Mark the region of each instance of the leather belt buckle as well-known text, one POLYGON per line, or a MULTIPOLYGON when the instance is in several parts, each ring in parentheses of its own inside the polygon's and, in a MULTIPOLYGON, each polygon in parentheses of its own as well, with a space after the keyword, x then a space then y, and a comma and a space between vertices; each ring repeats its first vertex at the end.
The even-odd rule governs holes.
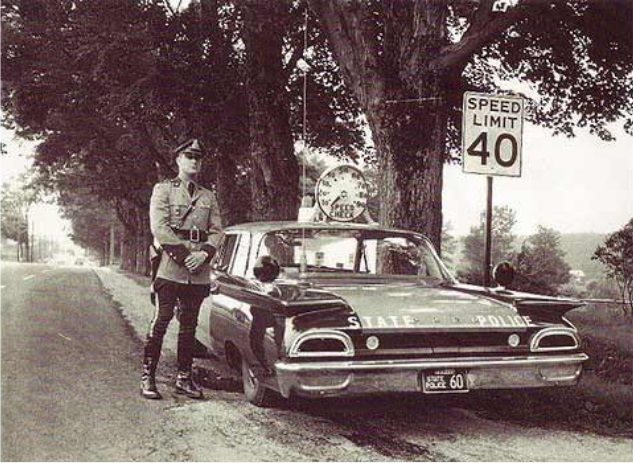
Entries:
POLYGON ((189 240, 192 242, 198 243, 201 241, 201 237, 200 230, 196 228, 193 228, 189 230, 189 240))

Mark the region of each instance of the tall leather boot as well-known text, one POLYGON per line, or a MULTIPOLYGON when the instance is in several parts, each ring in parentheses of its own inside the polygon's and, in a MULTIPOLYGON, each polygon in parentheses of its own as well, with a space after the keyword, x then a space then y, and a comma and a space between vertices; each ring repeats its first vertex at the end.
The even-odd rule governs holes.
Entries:
POLYGON ((196 399, 200 399, 204 398, 202 390, 196 385, 192 378, 191 370, 187 371, 179 371, 177 375, 175 386, 175 394, 185 395, 190 398, 196 399))
POLYGON ((143 367, 140 386, 140 390, 141 396, 147 399, 158 400, 162 399, 162 396, 157 389, 155 379, 155 374, 158 361, 151 358, 145 358, 143 362, 143 367))

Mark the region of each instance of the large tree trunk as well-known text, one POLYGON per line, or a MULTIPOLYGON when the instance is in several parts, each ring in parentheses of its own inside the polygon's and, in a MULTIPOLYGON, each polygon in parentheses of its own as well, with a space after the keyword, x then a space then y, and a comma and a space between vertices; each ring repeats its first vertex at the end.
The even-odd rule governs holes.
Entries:
POLYGON ((374 5, 367 2, 342 0, 310 0, 310 4, 316 13, 326 33, 346 84, 354 93, 367 117, 378 157, 380 176, 380 222, 384 225, 414 229, 426 234, 438 249, 440 249, 442 221, 442 175, 446 149, 447 114, 445 108, 445 87, 450 80, 439 72, 431 70, 428 64, 441 45, 445 43, 445 3, 421 1, 383 3, 384 24, 377 25, 373 12, 374 5))
POLYGON ((145 275, 150 275, 149 247, 153 239, 150 231, 149 218, 149 213, 148 208, 142 208, 136 207, 136 214, 135 253, 134 273, 145 275))
POLYGON ((422 105, 417 104, 403 108, 396 104, 381 108, 370 108, 366 113, 378 155, 380 178, 380 223, 389 226, 417 230, 429 237, 436 247, 440 249, 442 222, 442 191, 444 155, 446 134, 446 117, 440 107, 432 102, 422 105))
POLYGON ((222 162, 217 162, 216 177, 216 195, 223 228, 239 223, 248 221, 251 216, 251 187, 247 183, 245 179, 242 185, 240 181, 238 167, 232 159, 228 156, 224 156, 222 162))
POLYGON ((135 241, 132 235, 129 234, 127 228, 125 228, 122 235, 121 239, 120 252, 120 263, 119 267, 124 270, 129 271, 133 271, 134 266, 135 262, 134 245, 135 241))
POLYGON ((148 248, 153 238, 149 230, 149 210, 148 206, 135 204, 131 202, 122 201, 117 204, 117 215, 123 227, 121 232, 120 261, 120 268, 124 270, 140 274, 149 274, 148 248))
POLYGON ((247 59, 247 89, 249 97, 251 173, 252 197, 252 220, 283 220, 296 219, 299 205, 299 169, 297 160, 294 154, 289 118, 289 109, 285 88, 286 79, 282 61, 282 39, 284 31, 283 15, 287 15, 287 5, 279 0, 249 0, 243 2, 245 30, 244 37, 247 59))

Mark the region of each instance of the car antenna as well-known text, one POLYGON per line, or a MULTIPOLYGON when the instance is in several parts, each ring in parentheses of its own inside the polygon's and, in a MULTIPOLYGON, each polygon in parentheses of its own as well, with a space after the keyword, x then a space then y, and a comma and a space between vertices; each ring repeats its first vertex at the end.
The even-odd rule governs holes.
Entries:
MULTIPOLYGON (((307 73, 311 68, 305 60, 307 56, 308 28, 308 8, 306 3, 304 18, 304 32, 303 54, 299 67, 303 72, 303 99, 302 136, 303 141, 302 172, 302 195, 301 206, 307 205, 309 198, 306 194, 306 184, 307 176, 306 172, 307 152, 307 73)), ((302 227, 302 238, 300 262, 300 278, 305 279, 307 271, 307 263, 305 237, 305 227, 302 227)))

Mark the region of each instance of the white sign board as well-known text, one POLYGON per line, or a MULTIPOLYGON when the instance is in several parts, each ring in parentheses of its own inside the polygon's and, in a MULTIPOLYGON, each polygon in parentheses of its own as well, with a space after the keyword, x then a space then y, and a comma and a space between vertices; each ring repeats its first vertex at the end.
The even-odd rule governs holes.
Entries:
POLYGON ((521 97, 485 94, 467 91, 464 95, 463 106, 462 142, 463 166, 463 172, 481 174, 491 176, 521 176, 521 158, 524 102, 521 97))

